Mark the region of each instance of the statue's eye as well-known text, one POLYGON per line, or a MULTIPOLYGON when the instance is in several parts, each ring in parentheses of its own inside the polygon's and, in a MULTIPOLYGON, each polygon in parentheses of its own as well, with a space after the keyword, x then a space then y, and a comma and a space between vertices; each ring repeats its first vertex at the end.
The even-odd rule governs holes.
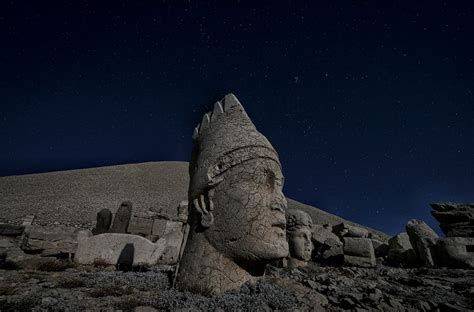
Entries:
POLYGON ((276 179, 275 175, 272 171, 266 170, 265 169, 266 183, 268 187, 273 189, 275 187, 276 179))

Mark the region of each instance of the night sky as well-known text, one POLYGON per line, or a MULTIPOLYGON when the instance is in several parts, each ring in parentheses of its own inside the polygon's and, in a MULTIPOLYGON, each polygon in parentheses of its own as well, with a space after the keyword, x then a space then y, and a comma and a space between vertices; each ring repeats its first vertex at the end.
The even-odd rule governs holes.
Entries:
POLYGON ((429 203, 439 201, 472 202, 474 197, 474 4, 470 1, 317 1, 318 5, 296 1, 158 1, 1 1, 0 9, 0 176, 141 162, 190 159, 193 129, 215 102, 231 91, 238 97, 256 126, 272 143, 279 153, 286 178, 284 192, 288 197, 313 205, 351 220, 394 234, 401 232, 409 218, 423 219, 439 232, 436 221, 431 217, 429 203))

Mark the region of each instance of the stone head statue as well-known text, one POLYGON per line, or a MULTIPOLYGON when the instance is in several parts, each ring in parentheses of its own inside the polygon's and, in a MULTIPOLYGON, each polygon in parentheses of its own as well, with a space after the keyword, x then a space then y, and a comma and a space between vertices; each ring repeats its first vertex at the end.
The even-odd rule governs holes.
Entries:
POLYGON ((313 247, 311 239, 312 235, 312 219, 306 212, 295 209, 287 210, 287 237, 289 245, 289 250, 290 252, 288 262, 288 266, 293 267, 298 267, 305 266, 311 258, 313 247))
POLYGON ((282 191, 283 183, 283 176, 277 152, 263 135, 259 133, 235 96, 230 94, 215 104, 213 111, 205 114, 201 123, 194 131, 193 140, 194 146, 189 170, 190 180, 188 195, 190 232, 177 275, 177 287, 205 294, 219 294, 227 290, 239 288, 242 284, 263 274, 266 264, 270 262, 288 256, 288 250, 285 229, 286 221, 285 214, 287 203, 282 191))

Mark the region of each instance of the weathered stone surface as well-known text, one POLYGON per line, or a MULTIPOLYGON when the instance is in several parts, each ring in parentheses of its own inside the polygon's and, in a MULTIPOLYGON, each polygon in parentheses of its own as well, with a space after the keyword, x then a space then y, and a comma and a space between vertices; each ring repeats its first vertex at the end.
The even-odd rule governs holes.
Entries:
POLYGON ((124 201, 121 205, 115 215, 112 226, 109 230, 109 233, 126 233, 130 220, 132 213, 132 203, 128 201, 124 201))
POLYGON ((9 224, 0 224, 0 235, 5 236, 18 236, 22 234, 25 228, 24 226, 13 225, 9 224))
POLYGON ((169 220, 163 219, 154 219, 153 224, 152 230, 152 234, 158 236, 158 237, 162 237, 165 233, 166 225, 168 221, 169 220))
POLYGON ((178 207, 178 216, 177 214, 178 221, 185 223, 187 223, 188 217, 188 201, 186 200, 182 200, 184 201, 181 201, 178 207))
POLYGON ((453 203, 433 203, 431 205, 433 209, 431 213, 440 224, 440 227, 447 237, 474 237, 474 203, 459 204, 453 203))
POLYGON ((314 248, 313 251, 313 259, 317 262, 333 263, 336 264, 342 262, 343 256, 343 244, 339 237, 332 232, 332 227, 328 225, 320 225, 316 224, 318 225, 313 225, 312 232, 312 240, 314 248))
POLYGON ((412 246, 418 258, 423 265, 431 267, 435 265, 435 247, 440 237, 424 222, 420 220, 413 219, 408 222, 406 226, 406 230, 410 240, 412 246))
POLYGON ((385 243, 377 239, 372 239, 371 238, 374 249, 376 257, 386 257, 389 251, 389 247, 388 243, 385 243))
POLYGON ((333 231, 336 235, 342 239, 342 238, 346 237, 367 238, 369 234, 368 230, 364 228, 360 227, 353 226, 346 223, 341 223, 333 226, 333 231))
POLYGON ((64 253, 74 253, 77 247, 77 234, 75 228, 73 228, 62 226, 47 226, 31 225, 26 233, 25 238, 21 247, 23 250, 40 252, 38 251, 45 251, 45 254, 52 255, 64 253))
POLYGON ((111 265, 117 265, 120 258, 129 260, 133 266, 148 265, 153 265, 157 264, 166 247, 166 240, 160 240, 156 243, 152 243, 148 239, 135 235, 119 233, 104 233, 79 241, 77 250, 74 261, 80 264, 91 264, 98 260, 102 261, 111 265))
POLYGON ((298 210, 293 210, 289 209, 286 214, 287 224, 286 228, 289 247, 288 267, 293 268, 306 266, 312 255, 313 245, 311 240, 312 236, 312 221, 310 216, 306 212, 298 210))
POLYGON ((39 265, 46 262, 51 261, 47 258, 27 254, 22 250, 18 247, 13 247, 6 250, 6 257, 5 261, 12 264, 24 269, 37 269, 39 265))
POLYGON ((343 239, 344 245, 344 264, 349 265, 364 267, 372 267, 376 265, 376 262, 374 250, 371 239, 366 238, 360 238, 346 237, 343 239))
POLYGON ((286 257, 288 253, 285 228, 285 213, 287 202, 282 192, 283 178, 278 155, 268 140, 256 129, 240 103, 234 95, 228 94, 225 98, 215 104, 213 111, 204 115, 201 124, 194 130, 193 141, 194 145, 190 167, 190 182, 188 196, 190 214, 188 221, 190 225, 189 237, 181 260, 177 278, 178 288, 211 295, 220 294, 228 290, 240 288, 245 282, 254 280, 256 276, 262 276, 267 263, 286 257))
POLYGON ((6 238, 0 238, 0 248, 9 248, 14 247, 14 245, 12 241, 10 239, 6 238))
POLYGON ((411 244, 408 234, 404 232, 392 237, 389 241, 389 251, 387 256, 387 260, 391 265, 400 266, 412 266, 416 264, 416 256, 411 244))
POLYGON ((28 226, 32 225, 33 221, 34 221, 35 217, 34 215, 27 215, 23 220, 23 221, 22 225, 24 226, 28 226))
POLYGON ((446 239, 438 241, 436 256, 437 254, 437 265, 444 266, 452 268, 469 268, 474 269, 474 238, 468 237, 447 237, 446 239))
POLYGON ((112 222, 113 215, 111 211, 109 209, 105 208, 104 208, 97 213, 97 219, 96 226, 92 231, 93 234, 96 235, 108 232, 111 224, 112 222))
POLYGON ((145 235, 143 236, 149 235, 151 234, 153 226, 153 219, 137 217, 132 217, 128 226, 128 228, 127 232, 131 234, 140 235, 145 235))

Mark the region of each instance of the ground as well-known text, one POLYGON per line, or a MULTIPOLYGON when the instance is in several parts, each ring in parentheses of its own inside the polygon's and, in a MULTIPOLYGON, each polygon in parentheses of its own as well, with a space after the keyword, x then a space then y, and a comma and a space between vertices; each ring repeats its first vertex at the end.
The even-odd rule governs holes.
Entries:
POLYGON ((380 265, 372 269, 366 269, 351 267, 320 267, 311 263, 308 268, 291 270, 269 267, 266 276, 254 284, 246 284, 238 291, 231 291, 219 297, 209 297, 178 291, 170 287, 171 273, 170 268, 163 268, 141 272, 128 272, 116 271, 112 268, 94 267, 80 267, 69 265, 62 267, 43 267, 38 270, 17 270, 10 268, 0 270, 0 311, 29 310, 75 311, 94 310, 108 311, 119 310, 132 310, 140 306, 153 307, 158 310, 215 311, 239 310, 244 311, 280 310, 287 311, 305 311, 309 310, 326 311, 473 311, 474 303, 474 270, 431 269, 423 268, 411 269, 393 268, 380 265))

